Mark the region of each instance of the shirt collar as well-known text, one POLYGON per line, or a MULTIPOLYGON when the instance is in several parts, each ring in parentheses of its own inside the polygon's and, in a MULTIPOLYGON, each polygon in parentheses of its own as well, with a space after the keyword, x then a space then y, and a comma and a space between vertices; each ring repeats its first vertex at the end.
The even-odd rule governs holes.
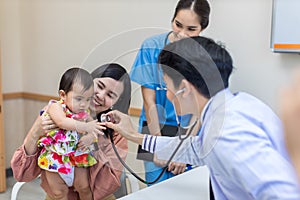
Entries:
POLYGON ((213 97, 209 99, 205 105, 201 113, 200 119, 201 125, 203 123, 204 119, 206 113, 213 98, 213 97))
POLYGON ((209 108, 212 103, 212 106, 211 106, 213 110, 215 109, 226 102, 228 100, 234 96, 227 87, 226 89, 220 91, 212 97, 209 100, 205 105, 201 113, 200 121, 202 125, 204 120, 204 119, 209 108))

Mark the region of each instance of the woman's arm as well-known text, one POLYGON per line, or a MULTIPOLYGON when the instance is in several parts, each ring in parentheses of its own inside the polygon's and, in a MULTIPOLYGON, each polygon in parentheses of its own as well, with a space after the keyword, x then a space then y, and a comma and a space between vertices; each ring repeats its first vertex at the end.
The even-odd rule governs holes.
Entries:
POLYGON ((42 120, 40 116, 38 116, 28 133, 24 141, 24 150, 26 151, 25 153, 30 156, 36 154, 38 148, 37 146, 37 142, 42 135, 44 135, 44 132, 42 128, 42 120))
POLYGON ((13 171, 14 177, 14 178, 18 181, 28 182, 33 180, 40 174, 41 170, 38 166, 37 163, 39 153, 39 149, 37 147, 37 142, 40 137, 44 134, 42 127, 41 129, 42 121, 40 116, 38 116, 33 125, 29 131, 24 141, 23 145, 16 150, 12 158, 11 163, 11 167, 13 171))
MULTIPOLYGON (((40 137, 44 135, 52 129, 58 128, 57 127, 49 116, 38 116, 33 124, 26 137, 22 146, 17 149, 14 154, 11 160, 11 166, 15 179, 18 181, 28 182, 33 180, 41 173, 41 169, 37 165, 40 149, 37 147, 37 143, 40 137)), ((45 107, 44 110, 48 110, 45 107)))
POLYGON ((161 135, 160 129, 158 116, 158 112, 156 106, 156 95, 155 90, 148 88, 142 86, 142 92, 144 108, 146 116, 147 122, 148 127, 151 135, 161 135))

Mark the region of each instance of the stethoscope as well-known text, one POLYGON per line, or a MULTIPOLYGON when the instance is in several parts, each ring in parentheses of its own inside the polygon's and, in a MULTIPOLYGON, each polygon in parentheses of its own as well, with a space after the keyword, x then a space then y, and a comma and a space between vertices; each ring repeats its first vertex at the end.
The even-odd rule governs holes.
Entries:
MULTIPOLYGON (((142 178, 135 173, 123 160, 119 154, 114 144, 113 139, 113 130, 109 131, 109 137, 112 144, 113 149, 116 155, 123 166, 136 178, 143 183, 149 185, 156 183, 162 176, 166 171, 168 169, 168 165, 170 164, 172 160, 184 141, 185 140, 191 135, 199 119, 200 118, 196 118, 194 122, 191 125, 184 127, 181 126, 176 111, 176 109, 174 109, 177 122, 178 130, 176 135, 178 135, 180 142, 175 149, 168 160, 165 167, 163 167, 163 169, 156 179, 150 182, 147 181, 142 178), (184 138, 181 130, 184 129, 188 129, 187 135, 186 133, 184 138)), ((162 71, 160 67, 158 69, 158 75, 160 83, 160 87, 156 87, 156 90, 162 90, 166 91, 168 89, 167 88, 163 86, 162 77, 160 77, 162 71)), ((185 88, 178 90, 174 95, 173 99, 172 100, 173 106, 174 104, 174 100, 178 95, 186 90, 185 88)), ((164 41, 164 46, 168 44, 168 39, 169 35, 173 33, 171 30, 167 35, 164 41)))
MULTIPOLYGON (((109 137, 112 144, 113 149, 116 155, 123 166, 136 178, 143 183, 149 185, 156 183, 162 176, 166 171, 167 170, 169 165, 177 152, 181 146, 184 141, 185 140, 191 135, 199 119, 200 118, 196 118, 194 122, 191 125, 184 127, 181 126, 179 121, 178 118, 177 113, 176 113, 175 113, 178 125, 178 130, 177 134, 179 138, 180 142, 177 146, 168 160, 165 167, 163 167, 163 169, 156 179, 153 181, 149 182, 145 180, 136 174, 123 160, 119 154, 114 144, 113 137, 113 130, 109 130, 107 137, 109 137), (180 131, 182 128, 187 129, 188 129, 188 131, 187 133, 183 138, 182 133, 181 131, 180 131)), ((172 103, 174 103, 174 99, 181 93, 185 91, 185 88, 182 89, 177 91, 174 95, 173 100, 172 98, 172 103)), ((176 108, 175 111, 176 112, 176 108)))
MULTIPOLYGON (((157 90, 162 90, 166 91, 167 90, 166 86, 165 88, 162 80, 162 70, 160 65, 158 64, 157 68, 158 66, 157 74, 158 72, 159 85, 161 86, 157 86, 156 89, 157 90)), ((165 47, 168 43, 169 39, 168 39, 171 33, 172 35, 173 31, 170 31, 166 36, 164 41, 164 45, 165 47)))

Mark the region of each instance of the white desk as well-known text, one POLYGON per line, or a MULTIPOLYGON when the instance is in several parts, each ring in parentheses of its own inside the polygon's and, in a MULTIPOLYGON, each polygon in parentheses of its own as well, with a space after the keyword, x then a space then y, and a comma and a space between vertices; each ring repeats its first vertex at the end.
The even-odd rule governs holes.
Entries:
POLYGON ((209 172, 207 167, 198 167, 182 174, 154 185, 150 187, 145 188, 121 198, 118 200, 155 200, 159 199, 180 200, 209 200, 209 172))

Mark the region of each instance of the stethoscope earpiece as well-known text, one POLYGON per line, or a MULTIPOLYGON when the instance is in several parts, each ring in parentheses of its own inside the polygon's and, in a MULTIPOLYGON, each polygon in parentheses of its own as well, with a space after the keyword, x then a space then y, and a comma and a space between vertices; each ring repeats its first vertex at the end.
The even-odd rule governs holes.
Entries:
POLYGON ((185 91, 186 89, 187 88, 183 88, 179 90, 174 94, 174 98, 175 97, 179 94, 185 91))

